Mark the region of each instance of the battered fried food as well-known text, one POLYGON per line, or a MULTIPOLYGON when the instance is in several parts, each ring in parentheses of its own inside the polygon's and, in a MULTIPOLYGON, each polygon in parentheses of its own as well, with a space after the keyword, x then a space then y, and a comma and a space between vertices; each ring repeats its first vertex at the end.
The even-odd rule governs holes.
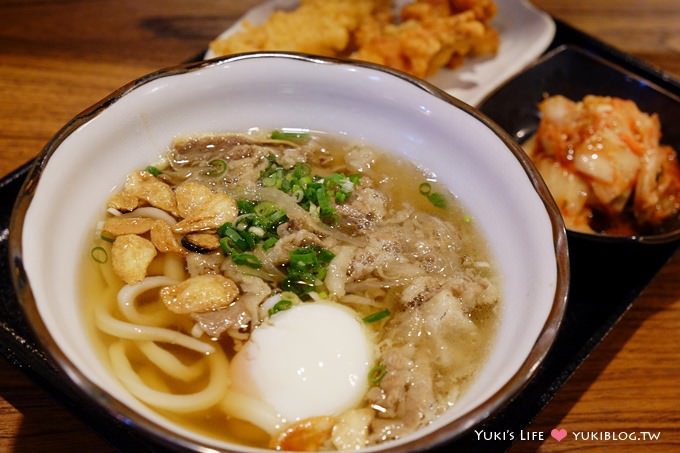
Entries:
POLYGON ((390 0, 302 0, 298 8, 291 11, 277 11, 261 25, 244 24, 244 30, 224 39, 215 40, 211 45, 211 50, 217 55, 259 50, 289 50, 328 56, 345 57, 386 65, 420 77, 427 77, 443 67, 453 68, 462 63, 465 57, 492 54, 498 50, 499 36, 489 23, 496 13, 494 0, 417 0, 404 6, 397 18, 393 17, 393 6, 390 0))
POLYGON ((301 0, 299 7, 291 11, 275 11, 262 25, 254 25, 247 22, 243 24, 244 30, 236 33, 225 39, 217 39, 211 43, 210 48, 217 55, 225 55, 247 51, 280 50, 303 52, 326 56, 339 56, 350 46, 353 34, 363 20, 380 11, 390 7, 390 0, 301 0))
POLYGON ((351 54, 351 58, 382 64, 422 77, 430 76, 443 66, 452 68, 461 64, 465 56, 491 54, 496 52, 499 42, 497 33, 489 24, 496 11, 494 3, 490 0, 449 1, 445 0, 419 0, 402 8, 400 24, 385 23, 379 18, 373 18, 363 22, 356 35, 358 51, 351 54))

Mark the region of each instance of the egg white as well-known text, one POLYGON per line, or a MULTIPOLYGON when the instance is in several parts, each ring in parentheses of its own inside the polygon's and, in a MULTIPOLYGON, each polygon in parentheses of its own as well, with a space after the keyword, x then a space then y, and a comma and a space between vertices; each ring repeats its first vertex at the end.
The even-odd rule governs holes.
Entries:
POLYGON ((373 363, 375 354, 375 344, 360 318, 350 308, 328 301, 320 301, 295 304, 292 308, 275 314, 253 332, 249 340, 234 358, 230 367, 232 386, 236 390, 261 400, 275 409, 283 420, 290 422, 314 416, 337 415, 358 405, 368 389, 368 372, 373 363))

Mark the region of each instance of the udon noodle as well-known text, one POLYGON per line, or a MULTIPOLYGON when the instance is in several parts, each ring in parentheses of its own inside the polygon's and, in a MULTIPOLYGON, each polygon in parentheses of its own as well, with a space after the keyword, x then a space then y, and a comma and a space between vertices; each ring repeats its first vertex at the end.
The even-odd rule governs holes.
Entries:
POLYGON ((131 173, 107 202, 106 212, 88 249, 82 286, 95 339, 112 372, 131 394, 167 418, 201 434, 244 445, 282 449, 355 449, 402 437, 428 424, 454 404, 484 359, 498 317, 499 295, 496 272, 476 223, 442 186, 409 162, 361 144, 351 143, 324 134, 293 131, 256 132, 245 134, 230 133, 176 138, 160 161, 131 173), (294 384, 296 395, 282 395, 284 370, 295 360, 299 375, 314 367, 306 360, 318 361, 326 398, 317 398, 313 372, 294 384), (286 340, 299 337, 308 339, 287 350, 286 340))

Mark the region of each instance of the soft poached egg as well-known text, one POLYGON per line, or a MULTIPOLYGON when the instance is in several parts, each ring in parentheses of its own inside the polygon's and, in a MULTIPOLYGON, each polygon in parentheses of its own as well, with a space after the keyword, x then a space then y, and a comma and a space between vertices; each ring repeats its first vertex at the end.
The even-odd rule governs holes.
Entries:
POLYGON ((284 422, 292 422, 314 416, 337 415, 356 406, 363 398, 368 388, 367 376, 374 359, 375 345, 362 321, 355 312, 345 306, 328 301, 318 301, 296 304, 292 308, 277 313, 253 331, 249 340, 232 360, 231 367, 232 387, 236 390, 265 402, 277 412, 284 422))

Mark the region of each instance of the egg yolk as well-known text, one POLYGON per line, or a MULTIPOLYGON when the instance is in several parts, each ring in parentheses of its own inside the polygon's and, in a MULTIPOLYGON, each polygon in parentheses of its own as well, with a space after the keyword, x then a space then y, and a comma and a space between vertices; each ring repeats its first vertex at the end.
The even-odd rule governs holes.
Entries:
POLYGON ((290 422, 314 416, 336 415, 354 407, 362 400, 368 388, 368 373, 373 361, 375 347, 362 321, 351 309, 332 302, 310 302, 295 305, 290 309, 275 314, 253 332, 249 340, 231 362, 232 385, 234 389, 250 395, 267 403, 275 409, 283 419, 290 422))

